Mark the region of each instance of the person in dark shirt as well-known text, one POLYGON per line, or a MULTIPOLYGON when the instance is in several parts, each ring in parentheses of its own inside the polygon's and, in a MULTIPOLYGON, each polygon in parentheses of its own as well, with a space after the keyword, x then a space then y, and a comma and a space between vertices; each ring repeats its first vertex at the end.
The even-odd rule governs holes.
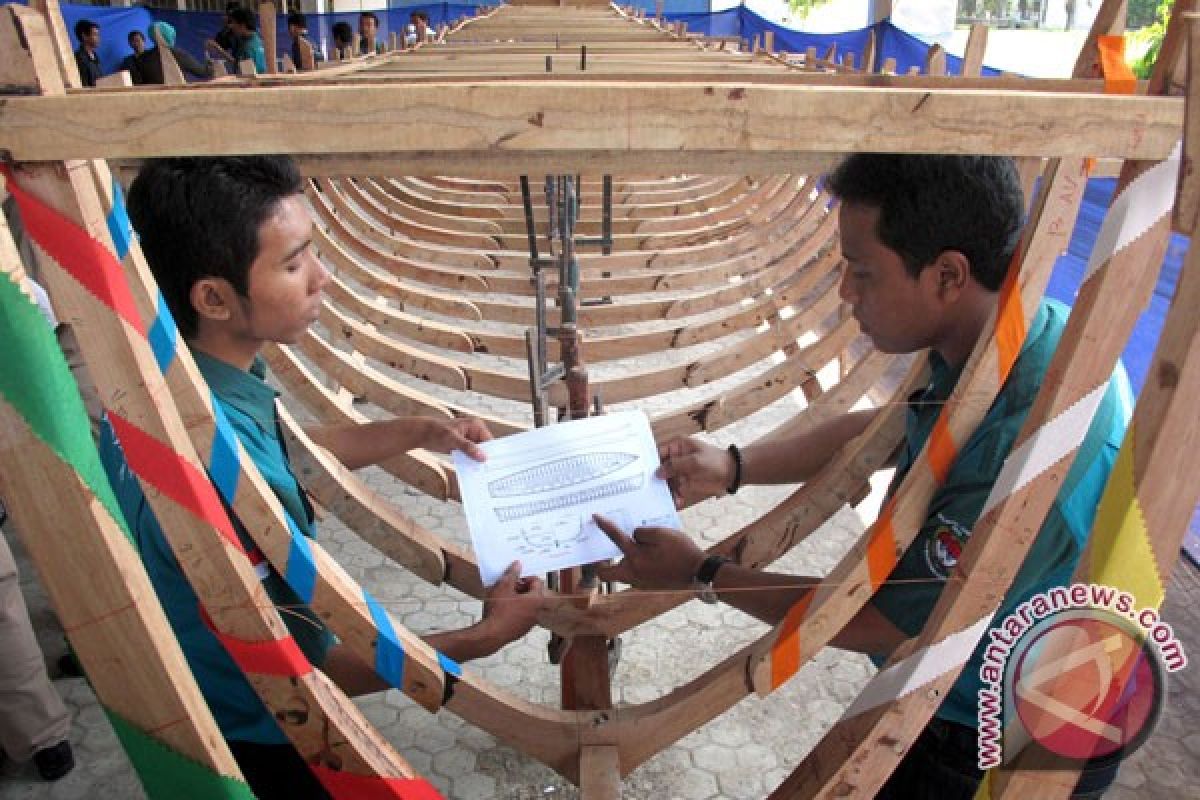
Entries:
MULTIPOLYGON (((186 51, 175 46, 176 32, 170 24, 161 21, 151 24, 151 37, 156 29, 184 74, 202 80, 211 78, 214 74, 211 62, 202 63, 186 51)), ((137 58, 137 71, 134 75, 135 83, 146 84, 165 84, 161 58, 157 47, 142 52, 137 58)))
MULTIPOLYGON (((313 224, 303 192, 305 180, 287 156, 149 159, 130 188, 128 210, 150 269, 207 385, 247 456, 296 526, 294 535, 309 540, 318 536, 313 511, 289 461, 280 432, 275 390, 268 382, 260 350, 269 343, 294 344, 316 320, 330 275, 313 246, 313 224)), ((329 796, 297 754, 277 721, 204 621, 197 598, 123 457, 110 425, 102 433, 104 461, 154 587, 212 712, 254 794, 261 800, 326 800, 329 796)), ((318 425, 308 431, 314 442, 351 469, 365 467, 417 447, 442 453, 455 449, 482 461, 478 444, 492 437, 481 420, 399 417, 360 424, 318 425)), ((444 670, 457 670, 457 662, 488 656, 527 634, 546 600, 538 578, 521 579, 517 562, 488 590, 480 621, 466 627, 429 633, 424 640, 439 652, 444 670)), ((265 565, 260 577, 264 597, 288 610, 282 619, 302 655, 347 693, 357 695, 389 689, 390 683, 335 635, 274 569, 265 565)))
POLYGON ((233 55, 237 40, 236 36, 231 26, 231 14, 242 7, 236 2, 228 2, 225 8, 225 17, 223 26, 212 38, 205 41, 205 52, 215 57, 226 61, 236 66, 233 55))
POLYGON ((267 73, 265 47, 260 35, 257 31, 258 23, 257 15, 249 9, 239 8, 230 12, 230 24, 236 38, 235 44, 232 52, 235 63, 240 68, 241 63, 246 60, 252 61, 258 74, 267 73))
POLYGON ((315 69, 315 61, 317 57, 317 51, 306 38, 307 30, 307 24, 306 15, 300 12, 291 12, 287 18, 287 27, 291 42, 290 56, 297 70, 302 71, 315 69), (312 62, 307 62, 302 51, 302 41, 308 43, 312 56, 312 62))
POLYGON ((100 42, 100 29, 98 24, 88 19, 81 19, 76 23, 74 31, 80 47, 74 53, 83 87, 94 87, 98 78, 102 75, 99 59, 97 53, 100 42))
POLYGON ((145 35, 140 31, 134 30, 129 32, 127 39, 130 48, 132 52, 124 58, 118 67, 118 71, 125 71, 129 73, 133 84, 138 85, 146 83, 142 78, 139 57, 145 50, 145 35))
POLYGON ((384 49, 383 43, 377 39, 379 28, 378 16, 371 12, 362 12, 359 18, 359 31, 360 37, 358 54, 363 55, 383 53, 384 49))
POLYGON ((348 22, 337 22, 332 27, 333 47, 331 58, 338 60, 353 57, 353 52, 352 52, 354 33, 348 22))

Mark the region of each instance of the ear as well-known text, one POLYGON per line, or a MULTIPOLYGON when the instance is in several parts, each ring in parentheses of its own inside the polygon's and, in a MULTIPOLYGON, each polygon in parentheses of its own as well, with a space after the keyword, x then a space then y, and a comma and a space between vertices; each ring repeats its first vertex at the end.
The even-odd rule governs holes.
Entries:
POLYGON ((236 294, 229 282, 223 278, 213 277, 206 277, 194 283, 189 294, 190 303, 200 319, 216 322, 226 322, 232 317, 236 294))
POLYGON ((945 250, 938 255, 929 271, 935 283, 934 289, 939 299, 944 302, 951 303, 955 302, 971 281, 970 262, 962 252, 955 250, 945 250))

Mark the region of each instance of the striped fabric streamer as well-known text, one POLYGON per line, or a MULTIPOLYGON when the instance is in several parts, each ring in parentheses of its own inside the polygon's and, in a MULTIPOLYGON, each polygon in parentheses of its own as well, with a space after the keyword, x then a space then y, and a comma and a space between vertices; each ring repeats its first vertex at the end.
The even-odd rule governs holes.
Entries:
POLYGON ((1082 283, 1086 284, 1096 272, 1115 255, 1149 230, 1155 222, 1171 212, 1182 154, 1182 141, 1176 143, 1167 159, 1154 165, 1128 184, 1111 205, 1097 236, 1082 283))
MULTIPOLYGON (((1003 385, 1019 354, 1026 332, 1017 274, 1020 254, 1019 250, 1009 267, 999 298, 997 324, 999 386, 1003 385)), ((770 688, 772 692, 800 670, 800 631, 814 596, 809 592, 786 613, 770 653, 770 688)), ((867 534, 866 556, 871 592, 877 591, 897 564, 899 547, 894 524, 896 501, 895 496, 885 504, 876 522, 867 534)), ((957 448, 948 426, 950 407, 944 407, 936 420, 924 453, 925 464, 939 485, 944 482, 957 456, 957 448)), ((912 464, 911 471, 921 467, 920 462, 912 464)))
POLYGON ((1083 443, 1095 413, 1109 387, 1107 382, 1101 384, 1049 421, 1033 435, 1010 452, 1005 461, 979 516, 984 517, 1009 497, 1022 489, 1058 462, 1072 453, 1083 443))
MULTIPOLYGON (((132 538, 101 465, 87 421, 87 413, 59 346, 38 308, 7 271, 0 271, 0 338, 5 344, 0 370, 0 401, 9 405, 39 440, 67 466, 98 501, 100 507, 132 543, 132 538)), ((123 719, 100 697, 102 706, 108 714, 148 796, 154 800, 172 798, 225 798, 229 800, 252 800, 253 796, 246 783, 220 774, 182 754, 123 719), (189 776, 187 787, 171 786, 162 776, 189 776)))
POLYGON ((877 673, 842 716, 842 720, 855 717, 900 698, 946 674, 949 670, 966 662, 972 653, 994 617, 994 610, 969 627, 948 636, 939 642, 920 649, 899 662, 877 673))
MULTIPOLYGON (((10 170, 2 166, 9 190, 16 200, 31 239, 81 285, 149 342, 149 331, 141 319, 122 268, 111 250, 74 222, 21 188, 13 179, 10 170)), ((167 494, 213 527, 239 551, 246 553, 215 493, 213 483, 203 478, 187 460, 109 408, 105 408, 133 470, 143 480, 167 494)), ((323 781, 337 800, 363 797, 396 798, 440 796, 424 780, 352 775, 327 770, 323 781)), ((244 671, 255 672, 254 667, 268 665, 271 669, 298 670, 294 640, 287 639, 247 643, 222 634, 221 639, 230 649, 230 654, 244 671)), ((155 358, 170 365, 177 350, 177 336, 172 337, 168 348, 164 333, 175 329, 173 322, 158 324, 154 326, 164 332, 155 358)), ((109 225, 120 225, 122 212, 106 218, 109 225)), ((168 314, 165 304, 160 306, 159 315, 168 314)), ((229 438, 216 446, 228 448, 229 438)), ((291 525, 293 540, 300 533, 291 525)))
MULTIPOLYGON (((217 398, 210 391, 208 405, 214 420, 214 436, 209 459, 209 477, 229 508, 233 509, 242 471, 241 452, 236 435, 217 398)), ((286 509, 281 508, 290 538, 286 568, 282 572, 283 578, 305 604, 311 603, 320 578, 312 540, 304 534, 286 509)), ((372 598, 368 598, 367 607, 375 627, 377 652, 387 650, 390 656, 385 660, 376 659, 376 666, 387 666, 386 671, 379 671, 380 677, 389 681, 394 688, 404 690, 399 678, 403 675, 404 650, 400 647, 390 615, 372 598)), ((146 333, 161 370, 165 373, 176 360, 181 343, 177 327, 160 291, 157 297, 155 318, 146 333)), ((118 188, 113 195, 113 208, 108 217, 110 228, 129 223, 118 188)), ((249 554, 258 577, 263 580, 269 573, 269 564, 258 547, 253 547, 249 554)), ((438 652, 439 664, 446 673, 458 677, 462 668, 451 659, 438 652)))

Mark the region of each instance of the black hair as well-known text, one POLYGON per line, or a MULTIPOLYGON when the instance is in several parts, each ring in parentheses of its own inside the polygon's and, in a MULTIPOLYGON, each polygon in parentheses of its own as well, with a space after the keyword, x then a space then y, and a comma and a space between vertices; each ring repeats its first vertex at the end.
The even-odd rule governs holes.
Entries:
POLYGON ((844 202, 880 209, 875 236, 902 258, 909 273, 915 277, 943 251, 956 250, 967 258, 973 278, 989 291, 999 290, 1019 239, 1024 212, 1024 198, 1014 161, 1008 157, 878 154, 862 153, 848 156, 828 178, 829 189, 844 202))
POLYGON ((93 30, 100 28, 97 23, 89 19, 84 18, 77 21, 74 27, 74 32, 78 41, 82 44, 82 39, 93 30))
POLYGON ((287 17, 287 26, 295 25, 299 27, 306 28, 307 26, 306 15, 301 12, 290 12, 287 17))
POLYGON ((135 35, 143 38, 144 42, 147 36, 140 30, 130 30, 127 36, 127 41, 130 46, 132 46, 133 38, 135 35))
POLYGON ((411 16, 413 20, 422 19, 428 26, 429 20, 428 14, 424 10, 419 10, 412 13, 411 16))
POLYGON ((230 12, 229 16, 232 21, 245 26, 248 30, 253 32, 257 30, 257 17, 255 13, 248 9, 239 7, 230 12))
POLYGON ((375 21, 378 27, 379 21, 378 16, 374 13, 369 11, 365 11, 360 13, 359 17, 360 21, 365 18, 369 18, 375 21))
POLYGON ((331 29, 331 33, 336 43, 347 46, 353 43, 354 31, 349 23, 343 21, 334 23, 331 29))
POLYGON ((207 277, 223 277, 243 297, 247 294, 249 270, 259 251, 258 229, 278 208, 281 201, 302 191, 302 179, 290 156, 243 156, 235 157, 176 158, 148 160, 135 179, 128 194, 128 211, 150 268, 185 340, 197 334, 197 317, 189 296, 196 282, 207 277))
POLYGON ((226 15, 230 14, 241 7, 240 3, 236 2, 227 2, 225 8, 226 15))

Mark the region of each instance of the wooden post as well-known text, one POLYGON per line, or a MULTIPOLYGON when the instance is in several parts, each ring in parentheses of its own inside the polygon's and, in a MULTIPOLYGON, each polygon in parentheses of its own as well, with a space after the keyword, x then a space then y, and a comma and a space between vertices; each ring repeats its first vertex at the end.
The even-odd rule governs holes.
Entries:
POLYGON ((73 54, 70 35, 66 29, 59 0, 30 0, 29 7, 42 13, 45 22, 49 32, 53 52, 57 60, 59 71, 67 88, 82 88, 82 81, 73 54))
POLYGON ((877 54, 877 38, 875 30, 871 28, 868 34, 867 41, 864 47, 861 60, 861 68, 864 73, 870 73, 874 71, 877 54))
POLYGON ((130 87, 134 85, 130 74, 127 70, 119 70, 117 72, 102 76, 96 80, 96 87, 130 87))
POLYGON ((300 59, 300 64, 296 65, 300 71, 312 71, 316 69, 316 64, 313 45, 306 37, 301 36, 298 43, 300 59))
POLYGON ((275 3, 268 1, 259 3, 258 10, 259 22, 261 29, 261 37, 263 41, 265 53, 266 69, 267 74, 278 74, 277 33, 277 20, 275 3))
POLYGON ((945 48, 938 44, 934 44, 927 50, 925 69, 926 74, 932 76, 943 76, 946 74, 947 64, 945 48))
POLYGON ((962 67, 962 77, 976 77, 981 76, 988 35, 988 27, 980 23, 975 23, 971 28, 964 52, 962 67))
POLYGON ((893 0, 869 0, 869 24, 873 25, 884 20, 890 19, 892 15, 893 0))

